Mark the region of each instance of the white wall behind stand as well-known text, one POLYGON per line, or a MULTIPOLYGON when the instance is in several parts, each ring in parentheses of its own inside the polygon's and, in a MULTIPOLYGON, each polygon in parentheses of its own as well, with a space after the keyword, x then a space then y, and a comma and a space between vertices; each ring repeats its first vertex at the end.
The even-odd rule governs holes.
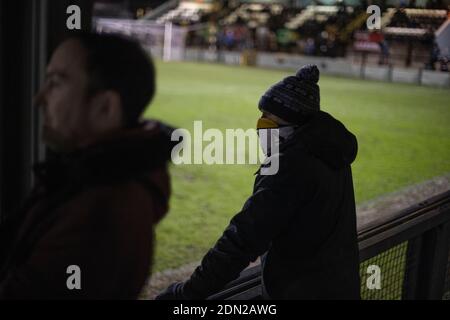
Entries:
POLYGON ((226 64, 235 65, 239 65, 241 62, 241 54, 238 52, 225 52, 227 53, 221 54, 219 56, 219 61, 224 63, 226 64))
POLYGON ((218 60, 218 53, 217 51, 209 50, 205 50, 202 52, 203 58, 204 60, 208 62, 217 62, 218 60))
POLYGON ((419 77, 420 75, 420 71, 416 69, 410 69, 394 67, 392 71, 392 81, 394 82, 409 83, 419 83, 420 79, 419 77))
MULTIPOLYGON (((282 53, 275 53, 261 52, 256 54, 256 66, 264 68, 269 68, 295 71, 300 67, 306 64, 316 64, 319 68, 321 73, 325 74, 374 80, 427 85, 430 86, 450 88, 450 72, 445 72, 422 70, 415 68, 406 68, 372 65, 361 66, 359 63, 352 63, 352 59, 338 58, 314 57, 297 55, 282 53)), ((222 63, 230 65, 239 65, 243 61, 241 52, 233 51, 221 51, 207 50, 191 48, 186 48, 184 59, 188 61, 197 61, 217 63, 222 63)))
POLYGON ((191 61, 213 62, 217 62, 226 64, 231 65, 240 65, 242 56, 241 52, 231 51, 225 51, 205 50, 193 48, 187 48, 185 51, 185 56, 184 60, 191 61))
POLYGON ((348 59, 337 58, 332 60, 330 59, 322 58, 320 64, 318 64, 320 71, 326 74, 342 76, 353 77, 360 77, 361 73, 361 66, 356 64, 351 63, 348 59))
POLYGON ((434 71, 424 70, 422 73, 421 82, 422 84, 431 86, 446 87, 450 87, 450 73, 448 72, 438 72, 434 71))
POLYGON ((315 64, 319 66, 324 60, 318 57, 313 57, 297 55, 282 53, 266 53, 262 52, 257 54, 256 63, 257 66, 271 68, 294 69, 298 69, 298 67, 307 64, 315 64))
POLYGON ((391 73, 391 69, 387 66, 365 66, 364 69, 364 78, 366 79, 384 81, 390 81, 391 73))
POLYGON ((363 67, 359 64, 352 63, 350 59, 338 58, 312 57, 296 55, 273 53, 258 53, 256 61, 256 65, 261 67, 293 70, 297 70, 301 66, 309 63, 316 64, 322 73, 326 74, 351 77, 360 77, 366 79, 397 82, 404 83, 411 83, 450 88, 450 72, 428 71, 422 70, 415 68, 405 68, 384 66, 372 65, 367 65, 363 67))

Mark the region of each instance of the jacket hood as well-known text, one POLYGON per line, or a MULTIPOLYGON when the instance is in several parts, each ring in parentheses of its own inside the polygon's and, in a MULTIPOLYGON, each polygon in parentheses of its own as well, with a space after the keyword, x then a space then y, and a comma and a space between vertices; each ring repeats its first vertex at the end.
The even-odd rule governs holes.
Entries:
POLYGON ((300 127, 294 135, 293 140, 300 141, 309 153, 320 159, 330 167, 334 169, 339 169, 350 164, 355 160, 357 153, 357 138, 349 131, 345 127, 342 123, 334 118, 330 114, 320 111, 313 115, 305 124, 300 127))

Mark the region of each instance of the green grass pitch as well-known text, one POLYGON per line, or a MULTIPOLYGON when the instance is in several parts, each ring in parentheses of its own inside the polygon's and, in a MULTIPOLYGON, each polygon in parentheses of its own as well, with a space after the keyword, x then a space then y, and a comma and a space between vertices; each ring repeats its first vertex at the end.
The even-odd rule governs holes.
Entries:
MULTIPOLYGON (((412 85, 377 82, 326 76, 321 76, 319 83, 321 92, 321 108, 340 120, 357 136, 359 145, 358 157, 352 166, 357 204, 406 186, 450 172, 450 90, 423 87, 412 85)), ((163 63, 158 61, 156 65, 157 71, 157 95, 144 116, 162 120, 178 127, 193 129, 193 120, 202 120, 204 130, 208 128, 230 129, 237 128, 254 128, 260 113, 257 108, 258 99, 268 87, 286 76, 289 72, 244 67, 178 62, 163 63)), ((239 211, 247 197, 251 195, 256 165, 172 165, 171 170, 173 192, 170 204, 170 212, 157 229, 157 244, 154 271, 159 271, 199 260, 219 237, 233 215, 239 211)))

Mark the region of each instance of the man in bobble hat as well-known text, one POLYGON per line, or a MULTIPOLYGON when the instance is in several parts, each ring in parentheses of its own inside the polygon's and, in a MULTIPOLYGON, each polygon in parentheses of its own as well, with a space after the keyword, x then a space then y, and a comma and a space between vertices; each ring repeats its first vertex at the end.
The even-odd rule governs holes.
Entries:
POLYGON ((261 97, 259 104, 262 115, 257 125, 260 136, 275 138, 279 148, 274 156, 263 141, 262 146, 267 155, 279 157, 279 171, 274 175, 257 174, 253 194, 247 201, 240 212, 232 218, 231 222, 213 248, 208 251, 200 265, 186 282, 173 283, 157 299, 203 299, 219 291, 229 282, 238 277, 241 271, 261 255, 262 267, 262 296, 266 299, 360 299, 359 265, 354 194, 351 167, 357 153, 357 139, 341 123, 326 112, 320 111, 319 70, 315 65, 307 65, 300 69, 295 76, 289 76, 273 86, 261 97))

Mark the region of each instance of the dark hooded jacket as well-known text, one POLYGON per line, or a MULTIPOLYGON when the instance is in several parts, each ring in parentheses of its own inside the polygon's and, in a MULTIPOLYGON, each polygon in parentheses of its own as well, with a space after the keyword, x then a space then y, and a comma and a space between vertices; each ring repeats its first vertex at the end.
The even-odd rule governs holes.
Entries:
POLYGON ((268 295, 274 299, 360 299, 359 267, 354 192, 350 165, 355 159, 357 152, 357 139, 341 123, 323 111, 317 113, 305 124, 299 127, 291 137, 280 146, 279 171, 274 175, 258 175, 255 181, 253 194, 246 202, 241 212, 234 216, 222 236, 204 258, 189 280, 178 289, 178 298, 205 298, 223 288, 226 283, 238 277, 239 273, 252 261, 265 253, 262 264, 263 285, 268 295))
POLYGON ((156 122, 148 122, 137 128, 122 130, 95 140, 75 152, 55 156, 43 163, 36 165, 34 169, 37 182, 25 206, 2 225, 0 248, 0 299, 136 299, 150 272, 153 254, 153 226, 167 213, 170 190, 170 183, 167 167, 171 149, 170 128, 156 122), (78 282, 69 276, 76 274, 69 266, 79 266, 81 289, 69 289, 67 283, 73 285, 78 282))

